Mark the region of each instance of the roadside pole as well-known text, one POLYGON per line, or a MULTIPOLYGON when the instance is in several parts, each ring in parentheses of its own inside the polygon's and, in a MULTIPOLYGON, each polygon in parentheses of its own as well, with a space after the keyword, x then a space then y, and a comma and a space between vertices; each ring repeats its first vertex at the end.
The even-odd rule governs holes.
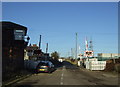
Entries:
POLYGON ((76 54, 75 59, 77 59, 77 32, 76 35, 76 54))
POLYGON ((47 56, 48 48, 48 42, 46 45, 46 50, 45 61, 47 60, 47 56))

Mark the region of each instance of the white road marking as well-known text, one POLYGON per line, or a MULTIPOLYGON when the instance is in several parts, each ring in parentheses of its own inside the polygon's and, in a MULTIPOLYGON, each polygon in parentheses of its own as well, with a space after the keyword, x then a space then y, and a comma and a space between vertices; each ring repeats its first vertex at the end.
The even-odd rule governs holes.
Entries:
POLYGON ((63 85, 63 79, 64 73, 63 73, 65 69, 65 66, 63 66, 61 77, 61 80, 60 85, 63 85))
POLYGON ((62 71, 65 70, 65 66, 64 65, 62 71))
POLYGON ((63 85, 63 82, 59 83, 62 85, 63 85))
POLYGON ((63 77, 64 74, 62 72, 61 76, 63 77))
POLYGON ((65 70, 64 67, 63 70, 65 70))
POLYGON ((63 80, 63 77, 61 77, 61 80, 63 80))

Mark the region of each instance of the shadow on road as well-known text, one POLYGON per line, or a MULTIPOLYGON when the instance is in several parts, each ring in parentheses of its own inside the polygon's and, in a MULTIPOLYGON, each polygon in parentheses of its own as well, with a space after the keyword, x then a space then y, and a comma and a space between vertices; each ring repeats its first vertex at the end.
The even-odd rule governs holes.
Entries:
POLYGON ((77 69, 79 68, 75 65, 67 61, 63 61, 63 66, 67 67, 65 68, 68 69, 77 69))
POLYGON ((12 87, 34 87, 36 86, 28 85, 17 85, 15 86, 12 87))
POLYGON ((17 86, 12 86, 15 87, 120 87, 116 85, 63 85, 65 86, 59 85, 19 85, 17 86))

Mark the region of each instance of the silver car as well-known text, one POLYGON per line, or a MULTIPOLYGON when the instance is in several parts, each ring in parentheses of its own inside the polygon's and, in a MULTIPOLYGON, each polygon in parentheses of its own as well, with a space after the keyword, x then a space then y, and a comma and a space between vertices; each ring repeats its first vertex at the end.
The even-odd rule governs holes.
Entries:
POLYGON ((54 64, 53 66, 52 62, 48 61, 41 61, 38 65, 36 69, 37 73, 39 72, 43 72, 52 73, 50 72, 54 71, 54 64))

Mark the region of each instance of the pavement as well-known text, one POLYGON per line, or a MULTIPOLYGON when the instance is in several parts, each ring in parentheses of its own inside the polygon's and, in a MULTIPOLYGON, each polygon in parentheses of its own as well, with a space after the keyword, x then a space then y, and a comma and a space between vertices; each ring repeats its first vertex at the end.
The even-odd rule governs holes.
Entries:
POLYGON ((16 86, 14 87, 28 87, 45 86, 54 86, 52 85, 57 86, 69 86, 67 85, 72 86, 85 86, 90 87, 90 86, 94 87, 92 86, 97 86, 101 85, 105 87, 107 86, 111 86, 118 87, 118 76, 115 74, 107 74, 103 72, 99 71, 94 71, 86 70, 85 68, 81 68, 74 65, 66 61, 64 61, 63 64, 63 66, 57 68, 57 70, 56 70, 50 74, 48 73, 44 73, 32 74, 32 75, 28 77, 18 81, 11 85, 12 87, 16 86))
POLYGON ((20 76, 16 76, 15 78, 12 78, 4 82, 2 82, 2 87, 4 87, 9 86, 13 84, 26 78, 27 78, 32 75, 32 72, 29 72, 25 70, 22 71, 24 74, 20 76))

